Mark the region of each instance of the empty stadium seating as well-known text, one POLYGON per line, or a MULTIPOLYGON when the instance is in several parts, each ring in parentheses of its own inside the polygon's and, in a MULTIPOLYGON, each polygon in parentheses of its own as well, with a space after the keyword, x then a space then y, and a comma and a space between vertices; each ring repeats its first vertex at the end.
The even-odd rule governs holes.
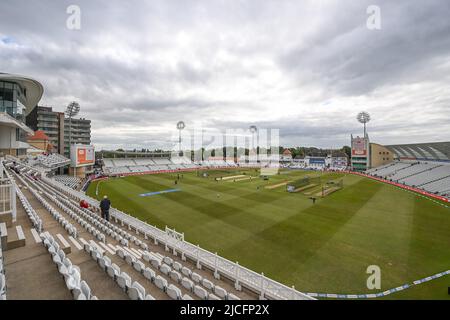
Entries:
POLYGON ((64 175, 58 175, 54 177, 55 180, 69 187, 74 189, 80 186, 82 180, 77 177, 70 176, 64 175))
POLYGON ((0 300, 6 300, 6 291, 7 289, 6 285, 5 268, 4 270, 3 255, 2 246, 0 242, 0 300))
MULTIPOLYGON (((104 173, 110 175, 120 175, 144 173, 167 171, 190 170, 200 168, 220 168, 239 167, 234 161, 214 160, 210 160, 199 163, 195 163, 186 157, 174 157, 170 159, 164 158, 125 158, 103 159, 104 168, 103 169, 104 173)), ((256 163, 252 166, 258 165, 256 163)))
POLYGON ((70 159, 67 158, 59 154, 55 153, 53 154, 47 154, 49 155, 41 154, 34 158, 30 157, 27 159, 26 163, 32 167, 41 169, 45 171, 49 170, 54 169, 68 165, 70 163, 70 159))
POLYGON ((448 197, 450 192, 450 164, 443 162, 434 162, 430 161, 422 162, 417 161, 413 162, 409 161, 400 161, 402 162, 397 162, 369 170, 365 173, 375 176, 387 179, 394 182, 421 189, 425 191, 439 195, 448 197))
MULTIPOLYGON (((23 215, 27 215, 33 227, 41 233, 36 242, 41 241, 50 253, 53 263, 57 265, 57 270, 64 280, 65 285, 74 299, 91 300, 114 298, 127 298, 135 300, 174 299, 186 300, 209 299, 256 299, 260 296, 252 291, 241 291, 240 279, 224 274, 220 276, 214 268, 208 267, 187 253, 171 250, 164 243, 122 219, 118 219, 113 210, 111 221, 103 220, 93 208, 87 209, 79 207, 80 199, 77 192, 54 179, 41 179, 33 176, 34 171, 27 168, 18 174, 13 171, 7 171, 11 178, 15 180, 18 197, 22 204, 23 215), (99 285, 97 278, 108 282, 109 289, 105 290, 104 285, 99 285), (98 265, 95 269, 90 268, 88 262, 98 265), (52 227, 50 232, 46 229, 49 223, 52 227)), ((19 296, 17 291, 13 291, 15 297, 19 296)), ((5 291, 3 286, 2 296, 5 291)))

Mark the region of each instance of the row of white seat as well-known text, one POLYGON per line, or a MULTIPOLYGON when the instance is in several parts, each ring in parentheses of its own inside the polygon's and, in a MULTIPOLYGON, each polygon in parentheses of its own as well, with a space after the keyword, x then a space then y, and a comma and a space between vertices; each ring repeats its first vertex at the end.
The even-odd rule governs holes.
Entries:
POLYGON ((68 176, 64 175, 59 175, 55 176, 54 175, 54 179, 59 182, 71 188, 75 188, 79 186, 82 180, 77 177, 68 176))
MULTIPOLYGON (((221 299, 213 293, 209 294, 206 290, 200 287, 199 284, 204 284, 206 288, 214 291, 215 287, 213 283, 207 279, 202 279, 202 277, 194 272, 190 271, 190 269, 186 267, 182 267, 180 263, 175 262, 175 266, 179 265, 178 270, 184 269, 186 274, 192 275, 197 284, 197 289, 192 281, 188 279, 184 279, 184 283, 186 288, 197 294, 201 298, 207 299, 208 295, 210 299, 221 299), (192 286, 188 286, 189 281, 191 281, 192 286)), ((81 215, 85 215, 85 217, 91 219, 91 222, 101 218, 96 215, 92 212, 86 209, 81 209, 70 202, 65 196, 61 198, 61 200, 81 215), (86 215, 94 215, 89 217, 86 217, 86 215)), ((161 272, 169 276, 170 271, 175 278, 173 279, 181 284, 182 277, 177 270, 171 270, 170 266, 166 264, 161 264, 161 260, 158 264, 157 268, 161 267, 161 272), (174 276, 178 273, 178 277, 174 276)), ((229 294, 223 289, 218 286, 215 291, 224 299, 229 298, 233 300, 239 299, 232 294, 229 294)), ((117 230, 124 232, 123 235, 130 237, 138 246, 140 244, 135 241, 143 242, 114 225, 105 220, 103 223, 108 223, 117 230)), ((134 265, 138 271, 142 270, 136 265, 140 265, 133 257, 134 261, 129 262, 130 265, 134 265)), ((177 288, 169 288, 169 291, 172 295, 172 297, 176 297, 177 288)), ((161 256, 160 260, 165 258, 168 263, 172 264, 173 260, 170 258, 161 256)), ((98 227, 107 227, 99 222, 98 227)), ((145 257, 147 257, 151 254, 147 251, 145 257)), ((164 290, 168 290, 168 286, 164 287, 164 289, 164 290)), ((144 250, 148 250, 145 244, 144 250)), ((129 254, 127 258, 132 258, 129 254)), ((146 260, 150 262, 150 257, 146 260)), ((56 198, 55 201, 59 201, 56 198)), ((177 298, 182 298, 181 296, 177 298)))
POLYGON ((7 289, 6 284, 6 280, 4 267, 3 254, 1 243, 0 244, 0 300, 6 300, 6 291, 7 289))
POLYGON ((105 272, 114 280, 121 289, 125 291, 130 299, 135 300, 156 300, 150 294, 146 294, 144 287, 136 281, 132 282, 131 277, 125 272, 121 272, 120 267, 113 263, 109 257, 102 254, 96 247, 86 243, 84 245, 84 249, 99 266, 105 272))
POLYGON ((178 300, 194 300, 188 295, 182 295, 181 290, 177 286, 173 284, 169 284, 167 280, 163 277, 159 275, 156 275, 155 271, 149 267, 146 267, 144 263, 136 258, 135 256, 128 252, 124 249, 118 249, 116 254, 123 259, 138 272, 142 274, 142 275, 159 289, 166 293, 171 299, 178 300))
POLYGON ((79 300, 98 300, 96 296, 92 295, 91 290, 87 283, 81 279, 81 275, 80 268, 72 263, 69 258, 66 257, 64 252, 59 246, 57 242, 50 233, 44 232, 40 234, 43 245, 47 248, 48 252, 52 255, 52 259, 54 263, 55 263, 60 274, 63 278, 65 282, 67 288, 73 295, 74 299, 79 300))
POLYGON ((154 268, 158 269, 162 273, 168 276, 173 280, 181 284, 185 289, 189 290, 202 299, 217 300, 221 299, 232 300, 241 300, 233 294, 228 292, 220 286, 216 286, 213 282, 206 278, 204 278, 199 274, 193 271, 187 267, 167 256, 163 256, 152 252, 145 252, 142 257, 142 259, 150 263, 154 268))
MULTIPOLYGON (((148 247, 144 242, 108 221, 103 219, 94 213, 87 209, 82 209, 75 205, 76 200, 68 200, 65 194, 60 194, 60 199, 63 202, 73 210, 78 212, 78 214, 88 216, 93 221, 97 220, 99 222, 98 227, 114 229, 114 232, 121 232, 121 235, 127 238, 146 251, 143 256, 144 260, 150 263, 164 274, 173 277, 173 280, 183 285, 184 287, 203 299, 221 299, 238 300, 239 298, 233 294, 228 292, 219 286, 216 286, 209 280, 192 271, 188 268, 182 266, 179 262, 175 262, 169 257, 160 256, 158 260, 157 255, 147 251, 148 247), (185 277, 183 278, 179 272, 182 272, 185 277), (175 270, 170 269, 172 264, 175 270), (163 258, 167 264, 162 263, 163 258), (206 290, 200 286, 202 285, 207 289, 206 290), (189 279, 190 276, 192 280, 189 279), (210 294, 207 290, 211 292, 210 294)), ((134 257, 134 260, 126 261, 139 271, 139 264, 134 257)), ((119 251, 117 255, 121 256, 121 251, 119 251)), ((130 255, 127 257, 131 259, 130 255)))
POLYGON ((74 201, 69 199, 59 191, 40 181, 40 186, 48 191, 52 193, 52 198, 57 204, 60 203, 62 209, 85 228, 88 228, 89 232, 94 234, 100 241, 104 241, 105 233, 118 241, 121 245, 128 246, 130 241, 134 243, 138 246, 146 250, 149 247, 143 241, 123 230, 113 224, 87 209, 78 207, 74 201), (82 220, 80 217, 84 218, 95 226, 92 226, 82 220))
POLYGON ((17 176, 24 186, 26 186, 28 189, 33 195, 47 210, 53 217, 69 234, 75 238, 77 238, 78 233, 76 228, 66 219, 52 206, 33 188, 21 177, 18 174, 17 176))
MULTIPOLYGON (((100 241, 106 242, 106 237, 101 231, 97 229, 97 227, 92 225, 74 212, 60 201, 57 195, 49 193, 51 192, 43 186, 37 184, 34 180, 29 180, 32 184, 36 186, 44 194, 56 204, 62 211, 68 215, 74 220, 82 227, 100 241)), ((62 201, 68 201, 64 198, 60 198, 62 201)), ((87 219, 91 219, 90 217, 86 217, 87 219)))
POLYGON ((39 233, 41 232, 43 227, 43 223, 41 219, 24 195, 18 186, 14 178, 6 171, 7 174, 10 179, 13 183, 16 193, 23 207, 27 214, 27 215, 33 226, 39 233))

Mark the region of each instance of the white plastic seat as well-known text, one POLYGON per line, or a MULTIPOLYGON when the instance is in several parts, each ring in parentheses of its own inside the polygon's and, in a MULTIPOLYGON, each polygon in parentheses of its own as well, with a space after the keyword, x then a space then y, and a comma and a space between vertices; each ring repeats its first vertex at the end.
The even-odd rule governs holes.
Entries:
POLYGON ((203 279, 202 281, 202 285, 206 288, 210 290, 213 290, 214 286, 214 285, 211 281, 207 279, 203 279))
POLYGON ((226 298, 228 294, 226 290, 219 286, 215 286, 214 289, 214 293, 219 297, 222 299, 225 299, 226 298))
POLYGON ((116 252, 119 257, 123 259, 124 259, 125 255, 125 253, 123 249, 118 249, 116 252))
POLYGON ((192 272, 189 268, 185 267, 182 267, 181 271, 183 275, 188 276, 186 277, 190 277, 192 273, 192 272))
POLYGON ((112 263, 111 259, 107 256, 103 256, 103 258, 105 262, 105 267, 108 266, 110 266, 112 263))
POLYGON ((83 294, 81 293, 77 295, 76 300, 87 300, 87 297, 83 294))
POLYGON ((126 272, 122 272, 121 274, 116 277, 117 284, 124 290, 126 291, 131 285, 131 278, 126 272))
POLYGON ((103 257, 99 257, 97 261, 98 265, 103 269, 101 270, 105 270, 106 268, 106 263, 104 258, 103 257))
POLYGON ((117 265, 113 263, 111 266, 107 266, 106 269, 107 274, 112 278, 114 279, 119 275, 121 274, 120 269, 117 265))
POLYGON ((203 279, 202 276, 194 272, 191 275, 191 279, 196 283, 200 283, 202 280, 203 279))
POLYGON ((241 300, 240 298, 235 295, 231 293, 229 293, 228 296, 228 300, 241 300))
POLYGON ((195 286, 193 291, 195 295, 201 299, 206 300, 208 298, 208 294, 206 290, 203 288, 197 285, 195 286))
POLYGON ((91 290, 90 288, 85 281, 82 281, 80 285, 81 290, 82 294, 84 294, 89 301, 91 297, 91 290))
POLYGON ((182 300, 194 300, 190 295, 186 294, 184 294, 182 298, 182 300))
POLYGON ((164 257, 163 261, 168 265, 171 266, 173 262, 173 259, 169 257, 164 257))
POLYGON ((181 271, 182 267, 181 263, 177 262, 174 262, 172 266, 174 270, 179 271, 181 271))
POLYGON ((158 275, 154 280, 154 284, 160 289, 164 291, 167 287, 168 283, 167 280, 162 277, 158 275))
POLYGON ((171 279, 175 281, 175 282, 179 282, 180 281, 182 277, 180 273, 178 271, 172 270, 169 274, 171 279))
POLYGON ((182 286, 188 290, 192 291, 192 290, 194 286, 194 285, 193 281, 189 279, 186 277, 184 277, 181 281, 182 286))
POLYGON ((166 274, 164 275, 168 275, 170 273, 171 269, 171 267, 166 264, 163 263, 160 268, 161 273, 166 274))
POLYGON ((172 284, 170 284, 167 288, 166 292, 168 296, 174 300, 178 300, 181 299, 182 295, 181 291, 179 288, 172 284))
POLYGON ((151 265, 156 269, 159 269, 161 265, 161 261, 153 257, 149 260, 151 261, 151 265))
POLYGON ((137 282, 135 281, 132 285, 128 290, 128 295, 131 300, 144 300, 145 296, 145 288, 137 282))
POLYGON ((152 281, 154 280, 156 275, 155 272, 151 269, 147 267, 147 269, 146 267, 143 273, 144 277, 149 280, 152 281))
POLYGON ((145 264, 141 261, 138 260, 133 263, 133 268, 140 273, 142 273, 145 268, 145 264))
POLYGON ((66 278, 66 285, 68 289, 72 291, 73 290, 81 287, 81 276, 79 272, 71 272, 73 273, 69 274, 68 275, 66 278))
POLYGON ((148 294, 147 294, 145 298, 145 300, 155 300, 155 299, 152 295, 148 294))
POLYGON ((221 300, 219 297, 213 294, 209 294, 208 296, 208 300, 221 300))
POLYGON ((147 262, 151 261, 150 260, 150 254, 148 252, 144 252, 143 256, 142 254, 142 259, 147 262))
POLYGON ((129 254, 125 256, 125 260, 128 265, 132 266, 133 264, 136 260, 134 257, 129 254))

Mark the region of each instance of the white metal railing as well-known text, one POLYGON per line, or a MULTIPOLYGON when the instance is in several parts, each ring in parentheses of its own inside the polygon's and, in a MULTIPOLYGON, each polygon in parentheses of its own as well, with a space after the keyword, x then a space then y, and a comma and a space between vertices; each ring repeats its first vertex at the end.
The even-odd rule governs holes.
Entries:
POLYGON ((0 179, 0 214, 11 214, 12 216, 13 221, 16 221, 16 202, 15 189, 13 184, 11 180, 9 179, 0 179))
MULTIPOLYGON (((293 287, 289 287, 267 277, 263 274, 259 274, 234 262, 219 256, 184 240, 179 240, 169 235, 158 228, 131 216, 115 208, 111 208, 110 213, 111 217, 118 220, 148 237, 152 238, 159 243, 165 244, 166 248, 171 247, 174 251, 178 251, 183 257, 188 257, 197 262, 198 267, 202 265, 214 270, 216 275, 221 274, 235 281, 235 286, 238 290, 243 285, 260 293, 261 298, 267 297, 272 299, 289 300, 314 300, 314 298, 304 293, 298 291, 293 287)), ((85 200, 91 205, 97 207, 99 206, 99 202, 81 192, 69 188, 54 180, 47 177, 42 177, 43 180, 56 188, 77 198, 85 200)))

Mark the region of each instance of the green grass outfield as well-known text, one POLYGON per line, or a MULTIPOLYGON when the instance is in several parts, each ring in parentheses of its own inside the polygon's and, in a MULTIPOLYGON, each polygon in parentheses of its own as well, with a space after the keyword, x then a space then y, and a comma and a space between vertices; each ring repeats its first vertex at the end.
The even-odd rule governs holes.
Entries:
MULTIPOLYGON (((228 181, 215 182, 214 177, 240 174, 214 170, 209 178, 198 177, 196 172, 186 173, 178 185, 173 184, 177 174, 162 174, 117 178, 99 182, 99 198, 106 194, 110 197, 113 206, 160 228, 168 226, 184 233, 186 240, 220 255, 290 286, 294 285, 299 291, 350 294, 374 293, 366 288, 366 268, 370 265, 379 265, 382 272, 382 291, 443 271, 450 269, 450 209, 440 205, 428 199, 392 186, 358 176, 333 173, 323 174, 323 180, 344 179, 344 189, 317 201, 315 205, 302 193, 287 193, 285 187, 269 190, 263 186, 318 173, 298 171, 285 172, 267 181, 256 179, 238 182, 228 181), (179 187, 180 192, 144 197, 138 195, 145 193, 165 190, 179 187)), ((447 288, 450 284, 450 275, 393 295, 387 298, 448 299, 447 288)), ((94 197, 98 182, 93 182, 86 193, 94 197)), ((246 174, 258 174, 253 169, 246 174)))

